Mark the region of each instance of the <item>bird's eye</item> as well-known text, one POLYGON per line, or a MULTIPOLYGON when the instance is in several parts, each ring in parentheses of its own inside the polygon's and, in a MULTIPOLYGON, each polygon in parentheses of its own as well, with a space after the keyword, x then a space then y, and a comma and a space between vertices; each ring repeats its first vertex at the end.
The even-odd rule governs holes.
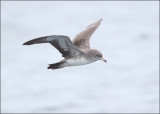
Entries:
POLYGON ((95 56, 99 57, 99 55, 97 55, 95 56))

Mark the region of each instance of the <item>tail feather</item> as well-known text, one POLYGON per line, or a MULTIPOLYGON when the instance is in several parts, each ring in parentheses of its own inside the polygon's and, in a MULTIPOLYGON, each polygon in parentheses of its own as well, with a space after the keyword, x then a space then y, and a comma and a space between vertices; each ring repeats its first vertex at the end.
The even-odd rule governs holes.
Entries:
POLYGON ((62 68, 64 67, 64 62, 60 61, 62 62, 55 63, 53 64, 49 64, 48 69, 54 69, 52 70, 62 68))

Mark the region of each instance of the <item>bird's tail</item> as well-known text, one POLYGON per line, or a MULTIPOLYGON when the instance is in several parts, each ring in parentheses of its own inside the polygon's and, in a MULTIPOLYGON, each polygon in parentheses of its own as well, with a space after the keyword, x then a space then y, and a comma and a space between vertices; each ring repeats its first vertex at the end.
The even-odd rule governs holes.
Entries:
POLYGON ((60 61, 60 62, 52 64, 49 64, 48 69, 52 69, 52 70, 61 68, 65 67, 65 63, 62 61, 60 61))

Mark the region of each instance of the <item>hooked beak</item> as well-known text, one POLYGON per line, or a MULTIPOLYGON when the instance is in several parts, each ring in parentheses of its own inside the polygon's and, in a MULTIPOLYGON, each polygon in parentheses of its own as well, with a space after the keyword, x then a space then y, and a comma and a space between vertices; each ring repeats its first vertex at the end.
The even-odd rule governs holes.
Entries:
POLYGON ((101 58, 99 59, 105 62, 108 62, 103 58, 101 58))

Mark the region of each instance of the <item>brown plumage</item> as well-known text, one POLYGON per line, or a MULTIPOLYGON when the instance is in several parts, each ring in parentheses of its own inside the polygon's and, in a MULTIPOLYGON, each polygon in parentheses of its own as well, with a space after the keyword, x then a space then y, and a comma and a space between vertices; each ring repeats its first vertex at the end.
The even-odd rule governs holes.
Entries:
POLYGON ((74 66, 88 64, 94 62, 98 60, 102 60, 106 62, 106 60, 102 58, 102 53, 94 49, 90 49, 90 44, 89 42, 90 38, 94 32, 99 26, 102 20, 103 19, 101 19, 97 21, 88 26, 85 30, 76 35, 76 36, 73 41, 73 44, 71 41, 68 36, 60 35, 55 35, 42 37, 31 40, 24 43, 23 45, 29 45, 43 43, 49 43, 53 46, 61 53, 64 58, 62 61, 52 64, 49 65, 48 69, 57 69, 69 66, 74 66))

